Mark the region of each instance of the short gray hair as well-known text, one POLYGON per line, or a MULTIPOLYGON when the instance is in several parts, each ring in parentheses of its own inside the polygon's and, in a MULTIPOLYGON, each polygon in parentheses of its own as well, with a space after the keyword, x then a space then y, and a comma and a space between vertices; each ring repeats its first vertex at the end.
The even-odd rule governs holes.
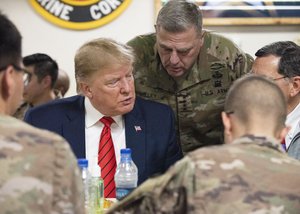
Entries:
POLYGON ((161 27, 165 30, 169 32, 181 32, 185 31, 191 27, 195 27, 195 29, 199 35, 201 35, 202 27, 202 13, 199 7, 195 4, 191 2, 182 0, 170 0, 163 6, 159 13, 157 17, 156 25, 157 27, 161 27))

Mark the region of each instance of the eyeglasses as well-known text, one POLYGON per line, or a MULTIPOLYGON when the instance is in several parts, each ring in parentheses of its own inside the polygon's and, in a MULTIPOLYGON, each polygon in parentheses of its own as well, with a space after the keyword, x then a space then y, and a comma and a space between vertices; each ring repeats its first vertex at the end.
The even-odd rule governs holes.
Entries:
MULTIPOLYGON (((280 77, 276 78, 268 77, 270 76, 264 76, 267 77, 269 79, 273 80, 274 81, 280 80, 289 77, 285 75, 285 76, 280 77)), ((252 69, 251 71, 245 74, 246 75, 251 75, 255 74, 255 73, 252 69)))
POLYGON ((18 71, 23 71, 23 80, 24 86, 29 85, 27 84, 31 81, 32 75, 33 74, 29 72, 24 68, 22 68, 18 66, 13 65, 14 68, 18 71))
MULTIPOLYGON (((13 68, 18 72, 23 72, 23 79, 24 85, 26 85, 30 82, 32 75, 31 73, 26 70, 26 69, 21 67, 14 64, 12 64, 13 68)), ((6 69, 9 65, 5 66, 4 66, 0 68, 0 71, 2 71, 6 69)))

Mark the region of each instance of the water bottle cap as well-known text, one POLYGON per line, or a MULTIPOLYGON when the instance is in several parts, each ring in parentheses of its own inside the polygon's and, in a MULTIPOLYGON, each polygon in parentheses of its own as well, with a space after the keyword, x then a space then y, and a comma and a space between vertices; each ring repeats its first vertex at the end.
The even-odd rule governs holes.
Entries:
POLYGON ((77 160, 79 166, 82 167, 88 167, 88 160, 86 159, 81 158, 77 160))
POLYGON ((131 154, 131 149, 129 148, 124 148, 126 149, 121 149, 121 154, 131 154))

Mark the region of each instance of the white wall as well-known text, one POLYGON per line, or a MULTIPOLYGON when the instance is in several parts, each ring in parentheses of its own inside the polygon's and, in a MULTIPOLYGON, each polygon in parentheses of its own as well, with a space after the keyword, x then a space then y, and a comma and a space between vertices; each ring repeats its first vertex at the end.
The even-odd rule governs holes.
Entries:
POLYGON ((257 50, 263 46, 272 42, 279 41, 288 40, 295 41, 300 39, 300 25, 292 25, 288 26, 239 26, 217 27, 209 27, 207 28, 220 33, 232 39, 237 44, 246 52, 253 56, 257 50))
MULTIPOLYGON (((82 44, 91 39, 99 37, 109 37, 125 43, 127 41, 137 35, 153 31, 153 27, 155 16, 154 0, 133 0, 127 9, 121 15, 111 22, 97 29, 82 31, 78 31, 61 28, 47 21, 33 10, 33 9, 27 0, 0 0, 0 10, 10 18, 16 25, 20 31, 23 37, 23 56, 38 52, 43 52, 48 54, 58 62, 60 67, 68 72, 71 78, 71 86, 67 96, 76 95, 76 89, 74 77, 74 65, 73 60, 75 52, 82 44)), ((245 26, 239 27, 235 26, 225 27, 207 27, 233 39, 245 51, 254 56, 255 51, 264 45, 274 41, 285 40, 295 40, 300 37, 300 25, 295 26, 245 26)))
POLYGON ((49 22, 39 15, 31 6, 27 0, 0 0, 0 10, 10 18, 16 25, 20 31, 23 37, 23 56, 38 52, 46 53, 56 60, 61 68, 65 70, 70 74, 71 80, 71 86, 66 96, 70 96, 76 94, 76 86, 74 76, 74 63, 73 61, 76 50, 84 43, 89 40, 100 37, 109 37, 125 43, 136 35, 154 31, 153 30, 154 16, 154 2, 150 0, 133 0, 126 10, 113 21, 97 29, 82 31, 78 31, 61 28, 49 22))

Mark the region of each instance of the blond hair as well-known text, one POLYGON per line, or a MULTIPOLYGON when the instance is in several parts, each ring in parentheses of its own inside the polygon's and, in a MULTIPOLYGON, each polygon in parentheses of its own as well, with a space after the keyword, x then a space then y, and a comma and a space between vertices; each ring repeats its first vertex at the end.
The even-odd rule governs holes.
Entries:
POLYGON ((74 62, 75 64, 75 76, 77 83, 82 81, 86 81, 96 72, 118 65, 133 64, 135 59, 134 54, 132 48, 124 44, 119 43, 114 40, 106 38, 100 38, 88 42, 83 45, 79 49, 76 53, 74 62))

